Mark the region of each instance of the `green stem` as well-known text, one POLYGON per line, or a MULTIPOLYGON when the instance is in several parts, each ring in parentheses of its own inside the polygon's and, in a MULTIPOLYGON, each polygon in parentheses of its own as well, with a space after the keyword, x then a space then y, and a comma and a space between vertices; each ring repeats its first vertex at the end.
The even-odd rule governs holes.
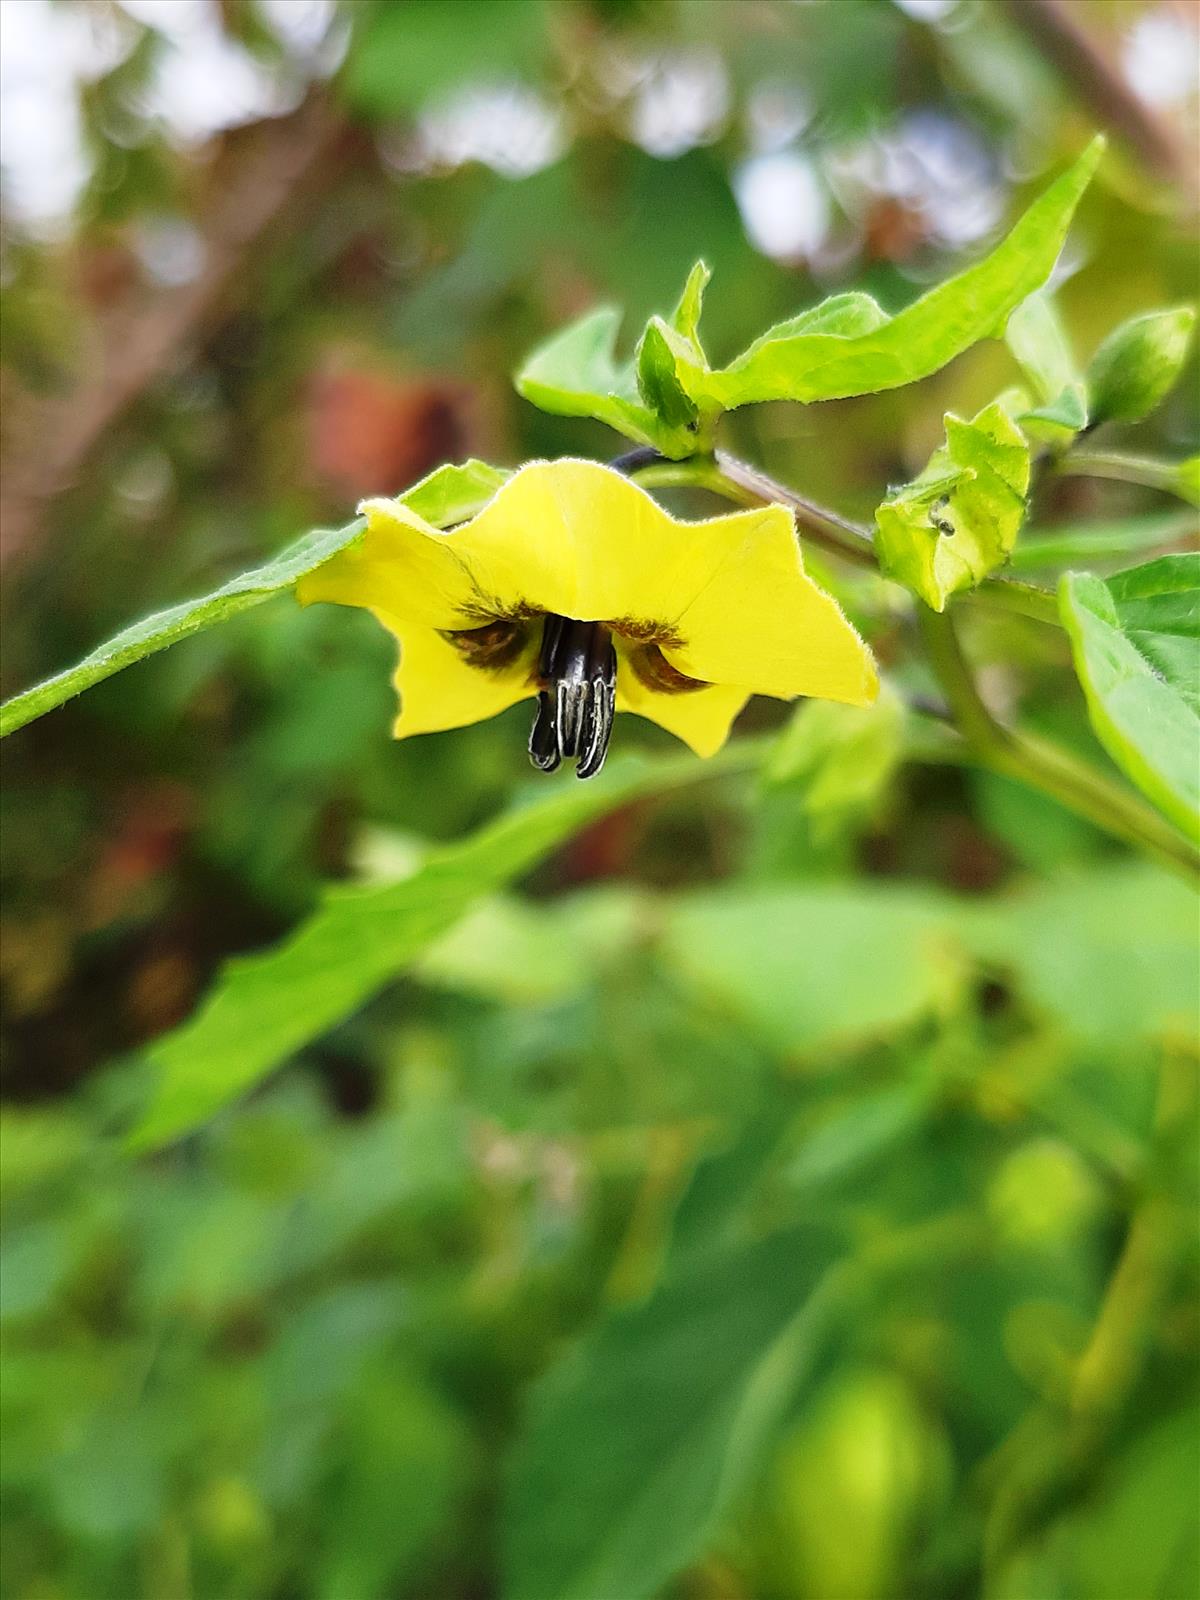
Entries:
POLYGON ((1061 456, 1054 470, 1060 475, 1076 475, 1118 480, 1178 494, 1178 463, 1155 458, 1136 456, 1118 452, 1089 450, 1073 450, 1061 456))
POLYGON ((817 542, 856 564, 874 567, 877 563, 871 528, 843 516, 812 501, 779 483, 755 467, 719 449, 713 458, 720 477, 753 502, 783 502, 792 509, 798 523, 817 542))
POLYGON ((991 578, 986 580, 967 596, 985 604, 993 605, 1020 615, 1062 627, 1057 597, 1054 592, 1029 583, 1016 580, 991 578))
POLYGON ((937 613, 918 601, 918 618, 927 655, 949 704, 957 726, 981 764, 1041 792, 1120 839, 1140 849, 1193 881, 1200 871, 1200 854, 1154 811, 1134 795, 1061 748, 1032 735, 1005 728, 993 716, 983 700, 962 650, 951 613, 937 613))
POLYGON ((740 490, 726 478, 712 460, 698 457, 679 461, 662 460, 630 470, 629 476, 645 488, 685 487, 706 489, 743 506, 751 506, 761 503, 761 498, 740 490))
MULTIPOLYGON (((793 511, 798 525, 811 542, 859 566, 877 567, 871 528, 802 496, 753 466, 719 449, 713 458, 692 458, 676 462, 663 460, 631 469, 631 475, 645 487, 700 487, 743 505, 783 503, 793 511)), ((1053 593, 1030 583, 992 577, 973 593, 972 598, 1061 627, 1056 598, 1053 593)))
MULTIPOLYGON (((962 652, 950 614, 934 612, 917 600, 917 608, 927 653, 946 695, 956 726, 980 763, 1036 789, 1116 837, 1138 848, 1191 879, 1200 871, 1200 853, 1140 798, 1061 748, 1034 735, 1003 728, 984 704, 962 652)), ((859 565, 876 565, 870 529, 804 498, 746 463, 719 450, 713 459, 697 458, 679 462, 659 461, 634 469, 633 475, 646 486, 701 486, 744 505, 778 501, 791 507, 799 525, 814 542, 859 565)), ((1061 625, 1054 593, 1023 582, 991 577, 968 597, 1049 623, 1061 625)))

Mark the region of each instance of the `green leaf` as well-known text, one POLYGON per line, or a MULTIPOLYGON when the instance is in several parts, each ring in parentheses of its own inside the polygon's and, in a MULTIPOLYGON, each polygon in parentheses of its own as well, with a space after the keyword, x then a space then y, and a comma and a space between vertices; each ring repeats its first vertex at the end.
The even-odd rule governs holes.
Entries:
POLYGON ((1139 421, 1155 409, 1174 385, 1186 360, 1195 322, 1195 310, 1190 305, 1140 315, 1122 324, 1100 344, 1087 370, 1087 383, 1095 421, 1139 421))
POLYGON ((711 271, 703 261, 698 261, 692 268, 679 301, 669 319, 652 316, 644 331, 636 353, 638 390, 646 404, 663 422, 692 434, 692 452, 701 452, 711 448, 715 412, 703 418, 698 408, 682 388, 677 375, 677 366, 680 359, 696 361, 707 367, 707 360, 699 338, 699 324, 704 290, 711 277, 711 271))
POLYGON ((700 301, 708 270, 698 262, 670 321, 652 318, 640 342, 637 366, 618 367, 613 353, 620 314, 613 307, 601 307, 559 332, 535 351, 514 379, 519 392, 543 409, 558 414, 595 417, 674 459, 697 451, 697 422, 685 411, 685 400, 693 404, 706 442, 721 410, 779 398, 808 402, 892 389, 930 375, 981 338, 997 336, 1014 309, 1045 282, 1055 263, 1075 209, 1100 158, 1105 142, 1098 137, 1075 163, 1029 209, 992 254, 889 319, 867 294, 845 293, 772 327, 727 368, 712 370, 697 337, 700 301))
POLYGON ((322 1534, 313 1558, 315 1570, 312 1592, 323 1600, 355 1600, 395 1593, 418 1573, 433 1541, 451 1522, 470 1472, 470 1440, 460 1418, 430 1388, 406 1372, 391 1354, 368 1365, 341 1410, 335 1435, 329 1446, 332 1470, 323 1498, 322 1534))
POLYGON ((695 263, 690 272, 680 298, 669 320, 671 327, 694 346, 703 359, 703 351, 699 337, 699 323, 704 292, 711 277, 711 269, 701 260, 695 263))
POLYGON ((470 458, 463 463, 440 466, 398 497, 403 504, 435 526, 448 527, 470 518, 482 509, 511 475, 508 470, 496 468, 476 458, 470 458))
POLYGON ((698 404, 728 408, 769 400, 816 401, 880 391, 905 385, 930 375, 980 339, 998 336, 1014 309, 1045 282, 1055 263, 1077 205, 1101 157, 1105 141, 1097 137, 1075 163, 1031 205, 1006 238, 986 258, 936 288, 893 317, 849 331, 821 326, 818 306, 811 322, 802 316, 773 327, 724 370, 708 371, 698 363, 681 365, 679 376, 684 388, 698 404))
POLYGON ((712 274, 706 264, 698 260, 692 269, 671 318, 652 317, 644 329, 632 363, 618 364, 614 351, 622 315, 615 307, 599 307, 551 337, 533 352, 514 379, 518 392, 545 411, 566 415, 593 417, 672 458, 681 458, 710 447, 713 415, 702 418, 701 411, 683 389, 676 372, 681 359, 706 364, 698 330, 704 289, 712 274))
MULTIPOLYGON (((651 445, 667 457, 682 459, 696 449, 695 431, 661 416, 639 397, 637 370, 632 362, 619 367, 614 352, 621 316, 617 308, 601 306, 551 337, 534 351, 514 379, 518 393, 545 411, 566 416, 594 417, 640 443, 651 445)), ((659 338, 652 353, 651 395, 656 395, 657 370, 661 357, 659 338)), ((697 411, 672 376, 672 387, 693 418, 697 411)))
POLYGON ((1195 1489, 1200 1463, 1199 1411, 1194 1395, 1184 1388, 1176 1412, 1154 1420, 1120 1449, 1106 1449, 1086 1490, 1074 1494, 1062 1514, 1009 1556, 993 1591, 999 1600, 1021 1600, 1030 1595, 1079 1596, 1091 1600, 1126 1600, 1135 1595, 1148 1600, 1191 1600, 1200 1590, 1200 1555, 1195 1516, 1195 1489))
MULTIPOLYGON (((290 588, 360 536, 366 524, 358 518, 341 529, 312 531, 267 563, 227 582, 211 594, 168 608, 127 627, 73 666, 9 700, 0 709, 0 737, 16 730, 133 663, 257 605, 290 588)), ((475 459, 439 468, 399 498, 432 522, 442 525, 469 517, 491 498, 508 474, 475 459)))
POLYGON ((1065 387, 1051 402, 1020 414, 1018 420, 1024 431, 1033 439, 1045 443, 1056 453, 1068 447, 1089 422, 1086 392, 1081 382, 1065 387))
POLYGON ((663 424, 672 429, 681 429, 695 434, 698 427, 698 409, 679 384, 676 372, 676 353, 672 345, 687 341, 659 318, 653 318, 645 329, 636 354, 637 387, 646 405, 663 424))
POLYGON ((340 529, 310 533, 271 561, 232 580, 209 595, 168 608, 127 627, 75 665, 9 700, 0 709, 0 737, 7 735, 124 668, 191 635, 257 605, 292 585, 360 536, 366 524, 358 519, 340 529))
POLYGON ((935 1010, 956 991, 964 968, 951 932, 955 903, 935 895, 899 889, 833 886, 823 888, 718 890, 680 901, 665 917, 663 953, 704 1001, 730 1011, 768 1046, 785 1055, 825 1053, 892 1036, 935 1010))
POLYGON ((1036 572, 1077 562, 1117 562, 1182 539, 1196 531, 1196 518, 1190 511, 1170 510, 1137 517, 1074 524, 1024 532, 1010 558, 1012 572, 1036 572))
POLYGON ((1043 289, 1028 297, 1013 313, 1007 324, 1005 339, 1040 402, 1046 404, 1053 402, 1062 391, 1076 384, 1080 377, 1067 336, 1050 292, 1043 289))
POLYGON ((939 1091, 936 1078, 913 1070, 903 1082, 855 1095, 807 1133, 796 1157, 788 1165, 784 1179, 789 1187, 807 1191, 827 1187, 849 1175, 877 1166, 886 1152, 910 1138, 927 1121, 939 1091))
POLYGON ((872 296, 858 291, 839 293, 777 325, 763 339, 786 338, 820 334, 845 339, 855 339, 872 333, 886 325, 889 318, 872 296))
POLYGON ((1196 899, 1193 889, 1159 868, 1135 859, 1029 884, 1006 899, 980 902, 957 925, 979 959, 1012 975, 1018 992, 1041 1014, 1058 1022, 1070 1035, 1116 1049, 1134 1040, 1159 1037, 1193 1038, 1200 1019, 1196 977, 1196 899))
POLYGON ((413 876, 394 884, 329 888, 317 910, 285 941, 269 951, 228 962, 198 1013, 148 1051, 157 1076, 152 1101, 131 1138, 135 1148, 155 1147, 187 1131, 254 1084, 282 1060, 350 1014, 457 922, 473 903, 521 875, 579 827, 627 800, 722 770, 737 769, 753 760, 744 747, 703 766, 690 757, 653 763, 626 758, 585 786, 563 786, 506 814, 469 837, 430 856, 413 876))
POLYGON ((943 611, 948 597, 958 590, 973 587, 1008 558, 1023 519, 1030 476, 1030 451, 1026 440, 998 402, 991 405, 970 422, 946 414, 947 444, 935 453, 920 476, 881 504, 877 511, 876 546, 884 573, 913 590, 933 609, 943 611))
POLYGON ((506 1600, 647 1600, 706 1547, 727 1508, 761 1462, 772 1428, 811 1368, 813 1338, 804 1307, 835 1258, 835 1243, 827 1232, 807 1229, 789 1232, 752 1245, 704 1255, 669 1279, 645 1303, 610 1314, 578 1349, 538 1385, 516 1454, 504 1524, 506 1600))
POLYGON ((1016 418, 1026 433, 1056 450, 1066 447, 1088 424, 1087 395, 1058 312, 1048 291, 1039 291, 1023 302, 1008 321, 1005 338, 1041 404, 1025 410, 1016 418))
POLYGON ((839 705, 829 701, 808 701, 799 707, 777 741, 763 775, 772 784, 802 784, 800 803, 812 822, 814 837, 822 843, 835 836, 848 820, 873 813, 903 756, 905 740, 905 707, 898 695, 885 684, 875 702, 866 708, 839 705))
POLYGON ((1085 690, 1092 727, 1111 756, 1141 790, 1188 835, 1200 842, 1200 685, 1196 679, 1197 641, 1200 636, 1200 553, 1167 556, 1104 579, 1085 573, 1066 573, 1059 584, 1060 611, 1071 640, 1076 672, 1085 690))

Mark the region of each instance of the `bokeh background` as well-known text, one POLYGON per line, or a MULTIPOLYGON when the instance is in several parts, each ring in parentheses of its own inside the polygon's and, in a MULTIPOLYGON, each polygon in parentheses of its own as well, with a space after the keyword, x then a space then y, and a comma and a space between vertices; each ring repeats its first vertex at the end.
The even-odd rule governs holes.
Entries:
MULTIPOLYGON (((146 1087, 138 1046, 188 1015, 222 959, 280 937, 333 878, 396 878, 527 786, 525 706, 483 727, 392 744, 390 642, 364 614, 279 600, 120 676, 6 743, 3 815, 3 1593, 12 1600, 473 1600, 540 1595, 627 1600, 588 1582, 623 1540, 680 1548, 659 1588, 675 1600, 1149 1600, 1197 1593, 1196 947, 1189 891, 1056 807, 998 777, 944 763, 899 702, 925 685, 896 592, 813 561, 867 628, 897 692, 875 716, 803 708, 767 778, 720 779, 620 811, 581 834, 513 894, 488 902, 380 997, 180 1149, 135 1162, 119 1139, 146 1087), (738 1311, 777 1291, 778 1260, 734 1282, 721 1251, 790 1225, 835 1229, 850 1276, 806 1358, 787 1346, 773 1428, 732 1448, 679 1424, 681 1458, 714 1460, 740 1483, 710 1527, 638 1525, 640 1485, 682 1469, 652 1453, 681 1370, 703 1376, 745 1337, 738 1311), (592 1454, 627 1460, 625 1493, 555 1494, 592 1454), (672 1323, 654 1288, 684 1275, 686 1319, 672 1323)), ((8 693, 71 661, 130 618, 218 584, 313 525, 344 523, 359 496, 399 490, 445 459, 618 453, 606 429, 538 414, 508 377, 533 342, 602 297, 627 307, 629 329, 672 302, 695 257, 712 265, 705 340, 717 358, 833 289, 863 286, 893 309, 982 249, 1097 125, 1113 139, 1059 269, 1059 303, 1082 356, 1122 317, 1196 295, 1197 8, 1177 0, 1 0, 4 679, 8 693)), ((862 517, 925 462, 948 408, 969 412, 1017 376, 1003 345, 987 343, 915 389, 810 408, 763 406, 728 419, 728 442, 813 497, 862 517)), ((974 617, 969 641, 996 703, 1096 757, 1062 639, 1032 620, 974 617)), ((1072 477, 1044 490, 1034 520, 1048 528, 1167 509, 1151 491, 1072 477)), ((1195 367, 1138 445, 1195 449, 1195 367)), ((755 702, 741 732, 782 727, 793 708, 755 702)), ((622 718, 620 743, 667 749, 658 731, 622 718)))

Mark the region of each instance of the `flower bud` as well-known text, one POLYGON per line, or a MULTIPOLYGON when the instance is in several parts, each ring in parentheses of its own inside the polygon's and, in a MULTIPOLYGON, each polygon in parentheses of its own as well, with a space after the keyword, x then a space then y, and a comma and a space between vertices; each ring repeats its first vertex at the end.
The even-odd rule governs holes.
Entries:
POLYGON ((1092 422, 1141 420, 1161 402, 1177 379, 1186 357, 1196 314, 1192 307, 1180 307, 1134 317, 1114 330, 1095 353, 1087 373, 1092 422))

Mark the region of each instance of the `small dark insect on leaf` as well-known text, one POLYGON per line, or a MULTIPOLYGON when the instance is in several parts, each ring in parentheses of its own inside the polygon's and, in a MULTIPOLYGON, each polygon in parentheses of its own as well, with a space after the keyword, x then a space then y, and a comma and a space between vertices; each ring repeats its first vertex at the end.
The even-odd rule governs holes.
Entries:
POLYGON ((936 500, 931 507, 929 515, 930 522, 935 531, 947 537, 955 535, 956 530, 954 524, 945 513, 949 507, 949 495, 943 495, 936 500))

